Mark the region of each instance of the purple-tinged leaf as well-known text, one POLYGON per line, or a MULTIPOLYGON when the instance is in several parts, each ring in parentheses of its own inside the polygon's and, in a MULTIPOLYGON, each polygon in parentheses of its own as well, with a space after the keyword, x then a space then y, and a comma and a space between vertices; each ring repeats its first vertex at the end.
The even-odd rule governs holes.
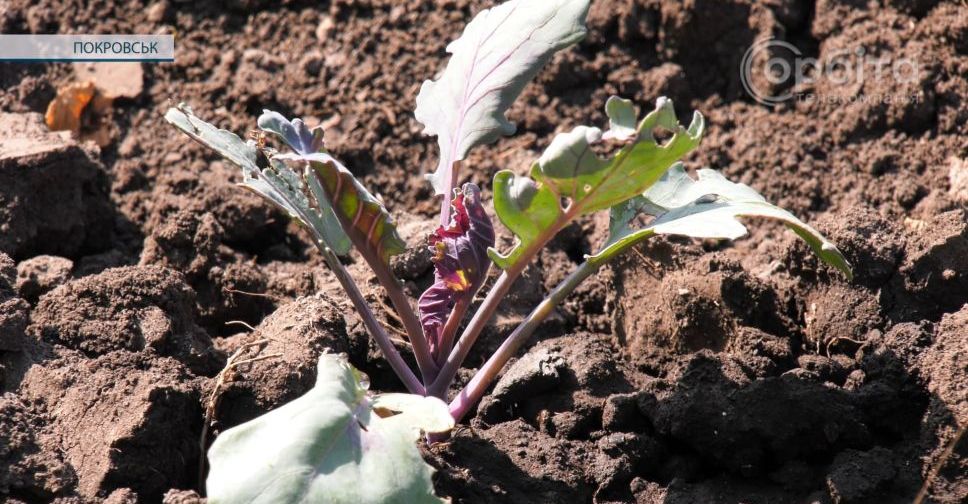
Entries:
POLYGON ((260 127, 282 137, 296 152, 270 154, 271 161, 293 166, 295 172, 303 174, 303 188, 311 203, 321 214, 331 217, 325 224, 334 224, 342 236, 356 248, 372 270, 376 278, 385 289, 410 339, 422 375, 426 379, 436 372, 419 319, 401 285, 390 269, 389 258, 406 250, 406 245, 399 236, 394 223, 383 204, 358 181, 349 170, 327 152, 322 146, 322 131, 319 127, 310 130, 298 119, 289 122, 277 114, 267 111, 260 119, 260 127))
POLYGON ((403 251, 404 247, 385 209, 349 172, 322 148, 322 130, 317 128, 309 130, 301 120, 288 121, 278 114, 266 112, 261 119, 261 125, 265 130, 278 135, 299 152, 279 153, 253 140, 246 142, 230 132, 216 128, 196 117, 186 105, 182 104, 167 111, 164 118, 193 139, 212 148, 243 170, 243 185, 284 210, 311 232, 314 241, 390 365, 412 393, 424 394, 425 390, 392 343, 354 282, 336 256, 348 253, 355 244, 385 289, 411 340, 421 373, 425 378, 436 370, 418 318, 398 281, 392 274, 387 263, 389 256, 403 251))
POLYGON ((334 214, 341 228, 372 267, 387 267, 390 256, 402 253, 405 249, 405 244, 400 238, 388 213, 381 203, 360 184, 350 171, 323 149, 323 130, 319 126, 310 130, 300 118, 290 121, 277 112, 265 110, 258 120, 259 127, 265 131, 278 135, 295 152, 272 155, 272 161, 295 165, 295 173, 305 173, 307 193, 311 195, 313 202, 323 214, 334 214))
POLYGON ((278 135, 291 149, 300 154, 309 154, 320 152, 323 147, 323 128, 318 126, 311 129, 299 118, 290 121, 278 112, 268 110, 264 110, 262 115, 258 118, 257 123, 260 129, 278 135))
POLYGON ((277 155, 275 159, 284 159, 291 162, 305 161, 309 163, 307 174, 310 189, 314 194, 314 199, 328 203, 341 223, 343 230, 373 269, 385 269, 389 262, 389 258, 406 250, 405 242, 399 237, 394 223, 382 203, 364 188, 348 169, 327 153, 322 152, 308 155, 277 155))
MULTIPOLYGON (((428 176, 437 194, 449 195, 457 184, 455 163, 463 159, 471 147, 496 141, 500 136, 514 134, 515 126, 503 115, 526 85, 555 52, 571 45, 583 38, 586 32, 584 22, 590 0, 512 0, 480 12, 466 27, 462 35, 447 46, 447 50, 452 56, 441 77, 434 81, 424 81, 418 96, 415 116, 425 127, 424 133, 438 136, 440 159, 436 171, 428 176)), ((442 216, 442 223, 448 222, 446 204, 442 216)))
POLYGON ((468 182, 452 201, 453 212, 451 223, 448 227, 441 226, 428 238, 435 268, 435 282, 421 296, 419 302, 420 319, 433 353, 438 350, 441 331, 451 311, 459 298, 472 298, 484 281, 491 263, 486 250, 493 246, 495 241, 493 226, 483 207, 479 187, 468 182))

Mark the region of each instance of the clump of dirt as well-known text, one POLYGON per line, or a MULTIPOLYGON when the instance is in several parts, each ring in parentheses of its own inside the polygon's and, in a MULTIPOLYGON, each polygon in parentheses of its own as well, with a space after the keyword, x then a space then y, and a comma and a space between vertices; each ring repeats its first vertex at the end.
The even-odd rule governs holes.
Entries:
POLYGON ((704 349, 724 350, 742 327, 756 327, 771 334, 782 335, 795 334, 797 327, 779 295, 769 284, 747 273, 738 263, 714 256, 699 259, 686 269, 671 272, 660 279, 653 278, 655 273, 637 268, 622 269, 623 273, 616 277, 616 332, 635 355, 649 348, 667 348, 677 352, 686 352, 704 349), (646 302, 653 309, 647 310, 638 309, 646 302))
MULTIPOLYGON (((933 335, 923 332, 919 334, 921 341, 927 340, 932 342, 920 356, 913 362, 927 383, 927 389, 931 395, 922 435, 926 445, 931 446, 930 455, 931 460, 942 460, 945 449, 953 443, 959 429, 964 429, 964 419, 968 411, 968 385, 964 379, 968 358, 968 352, 965 348, 965 336, 968 332, 968 307, 962 307, 958 312, 945 315, 937 326, 933 335)), ((952 452, 950 459, 940 468, 940 477, 936 480, 937 494, 957 496, 964 492, 962 476, 968 471, 968 450, 960 443, 952 452)))
POLYGON ((0 249, 17 259, 45 253, 70 256, 83 252, 102 250, 106 244, 104 238, 113 227, 113 216, 108 201, 104 168, 97 159, 97 153, 87 151, 80 145, 59 134, 48 132, 39 114, 22 114, 0 113, 0 183, 0 204, 5 210, 0 216, 0 249))
POLYGON ((968 209, 958 209, 939 214, 919 225, 924 231, 916 234, 900 267, 899 283, 903 284, 903 292, 911 299, 899 302, 897 318, 910 320, 921 318, 936 320, 939 316, 956 311, 963 305, 962 298, 968 290, 968 209), (903 304, 914 305, 912 309, 903 304))
POLYGON ((17 264, 17 274, 16 287, 20 296, 35 303, 41 295, 64 283, 70 279, 74 265, 73 261, 66 258, 56 256, 40 255, 23 261, 17 264))
POLYGON ((42 296, 34 309, 23 345, 14 352, 0 352, 0 369, 6 369, 3 390, 2 408, 8 413, 0 417, 0 436, 9 439, 10 450, 2 453, 7 469, 0 479, 4 494, 28 502, 47 501, 56 497, 80 499, 85 502, 133 502, 157 499, 171 487, 186 488, 197 482, 195 466, 185 463, 201 456, 198 441, 201 432, 203 376, 221 369, 224 357, 214 349, 208 336, 195 322, 194 294, 177 272, 158 267, 124 267, 70 281, 42 296))
POLYGON ((66 464, 56 445, 47 440, 39 439, 38 434, 44 427, 43 418, 27 406, 20 397, 10 393, 4 393, 0 398, 0 459, 0 491, 4 494, 36 499, 47 500, 72 488, 77 482, 77 477, 70 465, 66 464))
POLYGON ((360 368, 365 368, 367 343, 360 333, 348 333, 342 309, 328 297, 321 295, 300 298, 282 306, 251 332, 223 339, 218 345, 227 353, 235 352, 241 345, 257 345, 256 355, 266 359, 239 366, 229 382, 218 393, 220 400, 217 419, 223 430, 249 420, 302 395, 314 386, 316 378, 316 366, 320 355, 325 352, 345 353, 350 361, 360 368))
MULTIPOLYGON (((26 301, 18 297, 15 280, 17 275, 13 260, 6 254, 0 252, 0 351, 16 351, 22 348, 29 315, 29 306, 26 301)), ((0 366, 0 387, 3 383, 3 368, 0 366)))
POLYGON ((182 271, 198 295, 198 307, 204 324, 217 332, 229 332, 225 322, 236 320, 255 323, 266 313, 270 311, 271 302, 264 293, 267 288, 267 281, 262 270, 257 267, 252 260, 224 245, 225 231, 212 213, 199 214, 187 209, 178 212, 153 229, 145 241, 140 261, 144 265, 157 265, 182 271))
POLYGON ((611 394, 627 392, 632 389, 627 364, 611 358, 615 351, 611 339, 591 334, 578 334, 545 340, 538 344, 527 354, 513 364, 496 384, 493 392, 479 406, 478 420, 487 424, 495 424, 515 418, 522 418, 549 435, 568 438, 582 438, 592 431, 601 430, 603 400, 611 394))
POLYGON ((159 355, 175 357, 199 375, 211 375, 220 370, 225 361, 214 349, 207 333, 195 324, 194 293, 185 283, 181 274, 173 270, 152 266, 109 269, 102 273, 72 281, 43 296, 31 316, 30 333, 40 340, 82 352, 89 357, 99 357, 115 351, 139 352, 147 349, 159 355))
POLYGON ((194 484, 195 468, 185 462, 199 457, 198 439, 201 427, 200 384, 182 364, 171 358, 157 357, 144 352, 112 351, 91 359, 73 350, 57 348, 52 356, 31 368, 20 385, 19 394, 24 400, 39 406, 44 413, 42 436, 47 436, 77 476, 77 487, 64 487, 87 499, 103 498, 116 489, 127 487, 144 496, 158 496, 172 487, 182 487, 194 484))
MULTIPOLYGON (((823 459, 848 448, 869 448, 872 442, 871 424, 847 391, 832 390, 819 381, 795 372, 753 381, 738 361, 709 354, 700 353, 682 360, 668 379, 650 382, 639 399, 639 406, 658 433, 690 447, 699 458, 696 465, 717 467, 730 473, 746 476, 763 475, 790 463, 801 464, 810 460, 823 459)), ((805 488, 810 486, 810 482, 798 482, 805 488)))
POLYGON ((574 456, 584 452, 582 444, 563 439, 557 439, 539 431, 521 419, 516 419, 485 430, 458 430, 446 446, 431 449, 427 456, 439 471, 435 475, 435 487, 441 495, 459 495, 468 502, 562 502, 567 501, 590 502, 595 492, 585 477, 584 458, 574 456))

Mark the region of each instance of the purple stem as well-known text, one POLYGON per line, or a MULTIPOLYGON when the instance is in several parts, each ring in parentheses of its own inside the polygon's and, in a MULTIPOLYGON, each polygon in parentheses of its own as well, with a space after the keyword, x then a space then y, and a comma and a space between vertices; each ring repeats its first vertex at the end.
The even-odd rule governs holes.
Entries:
POLYGON ((520 271, 514 272, 509 270, 502 273, 488 293, 485 299, 472 318, 455 347, 441 367, 436 379, 427 389, 428 394, 440 397, 446 397, 446 393, 456 374, 479 335, 496 310, 500 302, 504 298, 520 271))
POLYGON ((369 262, 371 267, 380 283, 386 290, 391 301, 402 322, 413 349, 414 355, 424 383, 430 383, 436 378, 439 368, 431 355, 428 343, 424 334, 422 326, 407 296, 404 292, 399 282, 390 272, 388 268, 382 267, 382 262, 369 262), (374 264, 380 265, 374 268, 374 264))
POLYGON ((586 278, 596 272, 604 261, 588 260, 575 270, 550 293, 509 336, 450 404, 450 411, 455 421, 460 421, 465 414, 478 402, 506 364, 529 338, 537 327, 552 313, 555 307, 562 301, 586 278))
POLYGON ((437 362, 438 366, 442 366, 453 349, 454 339, 458 328, 471 303, 473 296, 460 296, 448 317, 448 318, 441 331, 440 342, 437 355, 437 362))
POLYGON ((565 279, 554 288, 549 294, 510 335, 464 388, 450 403, 450 411, 455 421, 460 421, 481 398, 503 368, 535 330, 570 293, 587 278, 596 272, 602 265, 645 240, 655 235, 654 231, 645 230, 638 233, 636 239, 626 241, 609 253, 604 255, 589 257, 565 279))
POLYGON ((360 315, 365 327, 374 339, 392 368, 411 394, 426 395, 426 389, 403 359, 385 331, 376 319, 369 305, 355 283, 334 252, 317 240, 318 247, 327 263, 360 315))
MULTIPOLYGON (((451 213, 452 209, 451 202, 451 198, 455 187, 457 186, 456 181, 456 173, 459 168, 460 161, 451 161, 447 163, 442 156, 441 164, 448 163, 447 170, 449 170, 449 175, 447 179, 448 183, 447 189, 442 196, 441 207, 439 221, 441 226, 447 227, 451 221, 451 213)), ((447 160, 452 160, 454 156, 453 152, 447 154, 447 160)), ((439 154, 444 157, 444 151, 439 154)), ((452 149, 457 147, 455 145, 452 149)))

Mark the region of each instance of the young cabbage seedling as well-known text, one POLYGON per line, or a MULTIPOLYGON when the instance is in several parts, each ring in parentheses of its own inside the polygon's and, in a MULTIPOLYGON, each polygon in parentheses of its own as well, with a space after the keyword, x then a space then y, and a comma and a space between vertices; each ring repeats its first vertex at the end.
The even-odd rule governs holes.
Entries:
MULTIPOLYGON (((427 238, 434 263, 434 283, 420 296, 417 311, 389 266, 391 257, 406 250, 386 209, 323 145, 323 130, 266 110, 257 120, 258 127, 288 147, 284 151, 222 131, 196 117, 185 104, 169 110, 165 118, 192 138, 212 148, 242 169, 243 185, 285 211, 307 230, 389 363, 415 399, 397 401, 400 421, 425 432, 439 432, 460 419, 476 404, 506 364, 561 301, 606 262, 654 235, 670 234, 701 238, 736 239, 747 232, 737 217, 752 216, 779 219, 806 241, 821 259, 851 277, 850 266, 834 245, 792 214, 770 204, 748 186, 730 182, 713 170, 698 170, 698 180, 688 176, 679 160, 699 145, 705 127, 702 115, 695 112, 688 126, 679 123, 670 100, 660 97, 652 110, 639 119, 631 101, 612 96, 605 105, 608 129, 580 126, 556 136, 524 177, 505 170, 495 174, 492 186, 494 213, 517 239, 510 251, 495 250, 495 235, 479 188, 470 182, 459 186, 461 162, 471 149, 515 132, 504 113, 529 81, 556 52, 584 38, 588 0, 510 1, 479 13, 447 48, 451 58, 440 78, 423 82, 414 115, 438 141, 440 162, 428 178, 441 199, 440 226, 427 238), (598 253, 590 255, 527 316, 461 391, 450 399, 447 394, 464 359, 518 277, 555 235, 580 216, 602 211, 610 212, 610 233, 598 253), (408 367, 340 260, 355 248, 384 287, 412 345, 418 372, 408 367), (462 331, 458 331, 493 262, 502 271, 462 331), (603 158, 595 153, 595 144, 607 144, 613 154, 603 158), (440 421, 440 410, 449 412, 449 422, 440 421), (666 132, 662 141, 655 132, 666 132)), ((226 488, 221 478, 233 473, 217 466, 236 443, 241 451, 264 453, 269 447, 245 444, 285 435, 284 420, 242 425, 223 434, 213 446, 209 489, 226 488), (246 436, 229 433, 242 428, 267 434, 246 436)), ((358 432, 346 441, 347 432, 320 420, 305 442, 320 443, 314 436, 332 437, 351 451, 372 448, 358 432)), ((372 419, 373 403, 357 391, 344 397, 346 421, 372 419)), ((272 445, 277 460, 299 458, 310 465, 355 463, 329 460, 333 453, 294 452, 272 445)), ((391 484, 425 493, 429 468, 407 469, 413 478, 391 484)), ((345 363, 329 357, 320 360, 320 376, 347 376, 345 363)), ((316 471, 287 483, 303 490, 317 488, 327 476, 316 471)), ((284 408, 305 416, 306 412, 288 405, 265 416, 285 417, 284 408)))

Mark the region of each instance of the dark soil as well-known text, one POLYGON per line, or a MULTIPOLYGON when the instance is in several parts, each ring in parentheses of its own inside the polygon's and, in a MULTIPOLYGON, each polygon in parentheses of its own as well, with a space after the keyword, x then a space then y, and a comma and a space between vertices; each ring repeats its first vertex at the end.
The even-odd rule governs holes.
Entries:
MULTIPOLYGON (((822 264, 792 234, 771 223, 751 222, 751 236, 733 244, 656 239, 588 281, 557 311, 450 442, 424 448, 440 493, 459 502, 826 503, 910 503, 968 414, 968 10, 963 2, 820 0, 666 2, 597 0, 589 16, 589 37, 555 58, 509 112, 520 133, 470 154, 464 174, 485 188, 498 168, 524 172, 557 131, 581 124, 602 124, 606 97, 618 93, 644 106, 662 94, 672 97, 681 117, 698 108, 708 118, 708 133, 688 167, 710 166, 752 186, 828 234, 856 268, 851 284, 822 264), (803 91, 842 97, 896 92, 920 98, 916 103, 793 101, 768 109, 745 94, 737 69, 750 43, 771 35, 819 58, 860 45, 885 57, 916 57, 923 66, 915 80, 867 79, 860 88, 822 77, 803 91)), ((443 67, 445 45, 486 2, 438 1, 233 2, 11 1, 0 5, 1 33, 177 33, 175 64, 144 64, 140 93, 117 99, 105 120, 110 141, 102 149, 47 132, 40 116, 58 88, 77 79, 71 65, 0 65, 0 500, 12 502, 195 502, 205 409, 228 356, 243 346, 273 358, 238 368, 222 391, 209 441, 220 432, 297 396, 312 385, 315 358, 324 350, 342 352, 370 375, 375 390, 401 390, 309 242, 282 215, 235 186, 239 173, 165 124, 161 115, 171 104, 186 100, 199 115, 241 135, 264 107, 325 123, 328 147, 385 200, 413 249, 393 265, 415 298, 431 280, 430 260, 420 248, 438 206, 421 174, 435 165, 435 147, 411 114, 419 84, 443 67)), ((522 278, 466 364, 477 367, 533 305, 603 239, 608 222, 603 214, 567 228, 522 278)), ((928 502, 957 503, 968 501, 968 442, 962 441, 931 482, 928 502)), ((387 302, 360 264, 349 264, 372 303, 387 302)), ((507 247, 511 237, 501 228, 498 243, 507 247)))

